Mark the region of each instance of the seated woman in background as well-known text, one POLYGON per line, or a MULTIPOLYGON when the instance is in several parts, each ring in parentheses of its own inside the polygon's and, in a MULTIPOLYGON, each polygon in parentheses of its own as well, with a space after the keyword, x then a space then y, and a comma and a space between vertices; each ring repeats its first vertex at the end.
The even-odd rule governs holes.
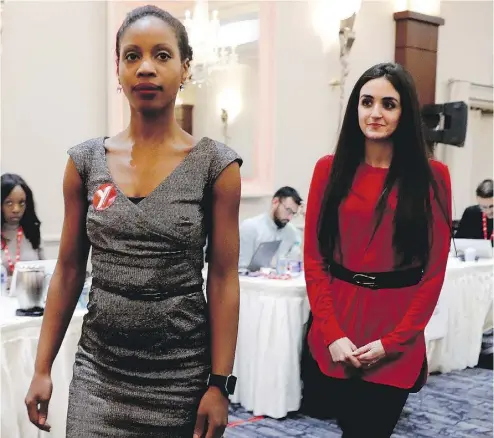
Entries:
POLYGON ((494 214, 493 195, 493 179, 486 179, 479 184, 476 190, 477 204, 466 208, 460 221, 455 237, 459 238, 476 239, 493 240, 493 218, 494 214))
POLYGON ((40 229, 40 222, 36 214, 34 201, 32 191, 26 183, 19 175, 6 173, 1 176, 1 198, 2 202, 1 219, 1 236, 2 264, 7 272, 8 279, 7 282, 8 288, 17 261, 23 261, 40 260, 44 259, 43 249, 41 244, 40 229))

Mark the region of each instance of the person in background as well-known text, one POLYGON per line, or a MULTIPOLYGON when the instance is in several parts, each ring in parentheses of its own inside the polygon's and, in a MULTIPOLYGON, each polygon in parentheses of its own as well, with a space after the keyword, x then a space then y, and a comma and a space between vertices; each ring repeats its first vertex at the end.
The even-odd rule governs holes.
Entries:
POLYGON ((64 179, 65 214, 58 260, 49 288, 31 384, 25 400, 30 421, 41 430, 48 431, 47 413, 52 391, 52 368, 83 286, 87 259, 90 248, 93 273, 87 314, 84 319, 69 391, 66 438, 163 438, 222 437, 228 421, 228 397, 234 392, 236 379, 231 375, 236 347, 239 307, 238 253, 239 249, 240 156, 227 146, 205 137, 198 141, 180 127, 173 113, 178 91, 188 79, 193 55, 185 28, 179 20, 155 5, 137 7, 127 14, 116 36, 115 58, 120 88, 130 105, 130 123, 126 129, 112 137, 93 138, 70 148, 64 179), (203 247, 208 234, 211 252, 205 294, 203 275, 203 247))
POLYGON ((427 370, 424 330, 434 311, 444 279, 450 244, 451 226, 451 184, 448 168, 438 161, 428 159, 428 152, 422 129, 420 110, 416 89, 411 75, 398 64, 384 63, 370 68, 358 80, 350 96, 335 154, 323 157, 316 163, 310 188, 306 214, 304 251, 305 275, 313 322, 308 335, 308 342, 313 362, 312 372, 321 371, 325 376, 326 383, 313 389, 315 398, 320 397, 322 409, 332 409, 345 438, 386 438, 391 436, 410 392, 417 392, 425 382, 427 370))
POLYGON ((300 247, 302 239, 301 233, 290 221, 302 212, 302 199, 297 191, 291 187, 285 186, 276 191, 272 199, 271 208, 269 213, 264 213, 255 217, 244 220, 240 226, 240 245, 239 268, 246 268, 249 264, 260 243, 281 240, 280 246, 275 256, 276 260, 281 257, 289 256, 300 257, 300 247))
POLYGON ((24 261, 43 260, 44 256, 40 231, 40 223, 35 210, 35 204, 32 191, 23 178, 15 174, 6 173, 1 176, 1 198, 2 202, 1 221, 1 236, 2 264, 7 273, 7 288, 9 288, 15 265, 18 261, 24 261))
POLYGON ((462 216, 455 234, 455 238, 478 239, 491 240, 493 243, 493 226, 494 206, 493 183, 493 179, 484 179, 478 186, 476 190, 477 204, 466 208, 462 216))
MULTIPOLYGON (((494 185, 492 179, 484 179, 478 186, 476 190, 477 204, 466 208, 462 216, 455 234, 454 238, 478 239, 491 240, 491 244, 494 245, 493 221, 494 211, 494 185)), ((484 368, 489 369, 493 369, 493 331, 488 329, 483 335, 481 350, 478 366, 484 368)))

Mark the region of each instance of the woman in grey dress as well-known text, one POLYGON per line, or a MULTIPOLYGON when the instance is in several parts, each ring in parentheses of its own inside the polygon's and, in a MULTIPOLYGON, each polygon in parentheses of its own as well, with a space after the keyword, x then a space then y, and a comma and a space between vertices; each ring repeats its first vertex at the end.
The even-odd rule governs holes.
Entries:
POLYGON ((40 429, 49 430, 47 416, 52 387, 50 372, 82 288, 88 253, 92 247, 93 283, 75 363, 70 389, 66 438, 125 437, 221 437, 227 423, 229 394, 233 391, 235 378, 231 376, 237 333, 239 300, 238 265, 238 213, 240 197, 240 157, 227 147, 205 137, 197 142, 179 127, 174 116, 174 103, 178 90, 188 78, 192 53, 184 27, 178 20, 157 7, 145 5, 130 12, 117 35, 116 52, 119 83, 130 103, 131 119, 129 128, 114 137, 92 139, 70 149, 64 180, 65 217, 58 261, 50 286, 39 342, 34 375, 26 400, 30 421, 40 429), (203 291, 203 249, 207 235, 210 248, 206 303, 203 291))

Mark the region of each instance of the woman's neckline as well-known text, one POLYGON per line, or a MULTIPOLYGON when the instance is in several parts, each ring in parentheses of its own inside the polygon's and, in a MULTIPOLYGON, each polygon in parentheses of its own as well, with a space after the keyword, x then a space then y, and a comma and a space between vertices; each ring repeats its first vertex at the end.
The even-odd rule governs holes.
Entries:
POLYGON ((2 231, 17 231, 18 227, 19 229, 20 224, 10 224, 6 222, 5 222, 2 227, 2 231))
POLYGON ((365 161, 362 162, 363 166, 366 170, 377 173, 386 173, 389 171, 389 167, 377 167, 370 164, 365 161))

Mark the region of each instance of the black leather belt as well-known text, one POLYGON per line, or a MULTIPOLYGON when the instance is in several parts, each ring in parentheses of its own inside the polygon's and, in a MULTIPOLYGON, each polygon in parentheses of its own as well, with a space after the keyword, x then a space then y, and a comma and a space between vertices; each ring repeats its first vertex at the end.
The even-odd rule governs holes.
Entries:
POLYGON ((332 276, 340 280, 362 287, 373 289, 389 289, 410 287, 418 284, 422 279, 424 271, 423 267, 411 268, 402 270, 383 272, 355 272, 347 269, 338 263, 332 262, 329 266, 329 271, 332 276))

